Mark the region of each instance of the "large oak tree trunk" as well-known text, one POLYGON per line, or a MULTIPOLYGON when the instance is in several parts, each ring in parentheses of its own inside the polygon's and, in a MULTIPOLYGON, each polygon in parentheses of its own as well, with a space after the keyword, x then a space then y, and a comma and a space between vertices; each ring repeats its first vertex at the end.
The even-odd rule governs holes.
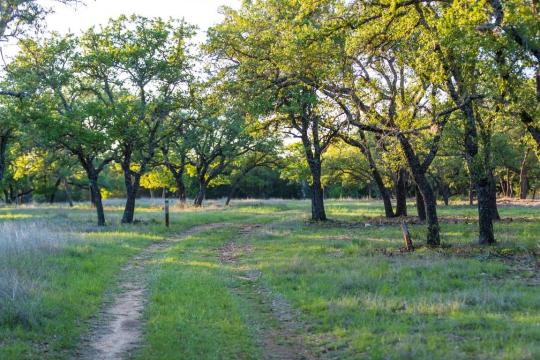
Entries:
POLYGON ((428 230, 427 237, 427 244, 431 246, 440 246, 440 229, 438 221, 437 211, 436 204, 436 197, 434 192, 425 175, 415 174, 415 179, 423 199, 428 230))
POLYGON ((187 199, 186 194, 186 188, 184 183, 182 179, 181 180, 176 182, 177 186, 177 193, 179 202, 183 205, 185 204, 187 199))
POLYGON ((93 189, 91 182, 89 185, 90 198, 91 206, 95 208, 96 206, 96 201, 95 192, 94 187, 93 189))
POLYGON ((476 121, 472 105, 469 103, 462 108, 466 120, 465 127, 465 141, 466 157, 473 182, 477 193, 479 220, 479 244, 491 244, 495 243, 495 239, 493 231, 493 217, 494 211, 493 206, 492 185, 486 169, 482 169, 482 160, 478 158, 478 136, 476 128, 476 121))
POLYGON ((184 181, 184 177, 183 177, 185 169, 185 159, 184 157, 179 167, 177 167, 171 163, 167 163, 166 165, 174 178, 177 190, 177 196, 181 206, 185 206, 187 198, 186 193, 186 187, 184 181))
POLYGON ((399 169, 396 184, 396 212, 395 217, 407 217, 407 171, 402 168, 399 169))
POLYGON ((126 202, 121 222, 124 224, 131 224, 134 222, 134 218, 136 203, 136 199, 140 185, 140 176, 138 173, 134 174, 127 168, 129 170, 124 169, 124 177, 126 189, 126 202))
POLYGON ((199 180, 199 190, 194 200, 194 206, 197 207, 201 207, 206 196, 207 186, 206 182, 203 180, 199 180))
POLYGON ((374 180, 376 184, 382 199, 384 207, 385 213, 386 218, 393 218, 394 216, 393 208, 390 193, 386 187, 385 188, 384 182, 376 166, 371 166, 370 164, 370 169, 374 180))
POLYGON ((479 243, 482 245, 491 244, 495 243, 495 240, 493 230, 492 208, 490 191, 490 185, 488 179, 483 179, 477 183, 477 195, 478 201, 479 223, 479 243))
POLYGON ((327 219, 324 204, 324 192, 322 187, 321 178, 321 170, 320 161, 310 164, 311 173, 312 177, 311 194, 312 221, 326 221, 327 219))
POLYGON ((88 176, 93 200, 97 215, 97 226, 105 226, 106 224, 103 204, 100 189, 98 182, 98 175, 94 173, 91 169, 87 169, 88 176))
POLYGON ((314 151, 312 148, 312 143, 307 134, 308 126, 303 127, 302 141, 312 180, 310 188, 311 192, 311 201, 312 215, 311 220, 318 222, 327 220, 324 203, 324 193, 321 180, 322 170, 322 150, 319 141, 317 124, 313 124, 313 145, 314 151))

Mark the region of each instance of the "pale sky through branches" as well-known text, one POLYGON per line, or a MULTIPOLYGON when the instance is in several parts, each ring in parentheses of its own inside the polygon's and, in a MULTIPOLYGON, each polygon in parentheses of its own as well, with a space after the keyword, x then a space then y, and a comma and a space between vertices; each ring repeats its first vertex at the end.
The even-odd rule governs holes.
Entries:
POLYGON ((222 18, 218 11, 221 6, 226 5, 236 8, 240 7, 241 0, 85 0, 86 5, 72 6, 54 5, 56 13, 47 18, 47 26, 49 30, 64 33, 70 32, 78 33, 94 25, 105 24, 109 18, 114 18, 123 14, 128 15, 135 14, 149 17, 176 18, 184 18, 188 23, 199 26, 200 38, 204 38, 204 33, 208 27, 219 22, 222 18))

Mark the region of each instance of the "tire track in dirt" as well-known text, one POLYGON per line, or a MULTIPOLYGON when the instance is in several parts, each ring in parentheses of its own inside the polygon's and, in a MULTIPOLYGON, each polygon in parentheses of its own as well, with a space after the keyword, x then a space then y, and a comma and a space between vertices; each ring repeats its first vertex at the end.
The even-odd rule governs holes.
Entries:
MULTIPOLYGON (((306 326, 299 320, 299 315, 281 295, 274 293, 259 282, 262 272, 251 270, 241 270, 238 257, 248 255, 254 251, 250 243, 239 245, 236 240, 231 240, 218 250, 221 263, 231 265, 237 272, 237 279, 241 282, 240 286, 232 288, 233 293, 242 299, 248 309, 246 313, 250 327, 254 329, 257 342, 261 348, 263 359, 268 360, 310 360, 321 359, 306 344, 300 333, 306 326), (249 312, 258 312, 257 317, 249 312)), ((247 238, 261 230, 262 225, 247 225, 240 228, 239 236, 247 238)))
POLYGON ((75 357, 76 359, 111 360, 124 359, 136 350, 142 339, 142 315, 146 301, 146 290, 145 267, 150 260, 154 259, 157 254, 165 250, 174 243, 196 234, 229 225, 224 223, 206 225, 196 226, 176 236, 171 236, 166 240, 152 244, 137 255, 121 270, 118 282, 118 291, 114 293, 91 328, 91 333, 86 340, 83 340, 82 347, 75 357))

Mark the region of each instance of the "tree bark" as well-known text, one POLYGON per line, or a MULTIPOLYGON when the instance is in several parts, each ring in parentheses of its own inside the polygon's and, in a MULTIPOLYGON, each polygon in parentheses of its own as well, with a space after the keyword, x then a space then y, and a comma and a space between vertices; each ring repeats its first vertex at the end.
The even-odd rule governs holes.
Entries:
POLYGON ((494 177, 492 172, 490 170, 489 179, 489 195, 490 207, 492 215, 492 220, 493 220, 497 221, 501 219, 498 211, 497 198, 497 191, 495 177, 494 177))
POLYGON ((525 200, 527 197, 529 188, 527 174, 527 161, 530 150, 531 149, 527 149, 524 156, 520 169, 520 199, 525 200))
POLYGON ((86 169, 88 174, 88 179, 89 177, 91 191, 97 215, 97 226, 105 226, 106 224, 100 189, 98 182, 98 176, 90 169, 86 169))
POLYGON ((96 206, 96 199, 94 190, 90 182, 89 186, 90 198, 91 205, 94 209, 96 206))
POLYGON ((324 204, 324 193, 321 180, 322 170, 322 154, 324 150, 319 135, 319 120, 317 116, 312 114, 309 115, 303 114, 301 119, 302 125, 297 127, 301 134, 302 143, 304 148, 306 158, 312 180, 310 187, 311 191, 311 203, 312 215, 311 220, 317 222, 327 220, 324 204), (310 139, 308 133, 311 127, 312 138, 310 139))
MULTIPOLYGON (((358 148, 359 148, 362 153, 365 157, 368 163, 372 177, 378 189, 384 205, 385 213, 386 218, 392 218, 395 216, 394 213, 391 199, 391 195, 387 188, 385 187, 383 179, 379 171, 370 149, 366 140, 365 135, 363 131, 359 131, 360 141, 354 139, 343 137, 343 140, 349 144, 358 148)), ((371 199, 371 189, 372 188, 368 187, 369 192, 369 196, 371 199)))
POLYGON ((396 212, 395 217, 407 217, 407 171, 403 168, 399 168, 398 175, 396 183, 396 212))
POLYGON ((440 193, 443 199, 445 206, 449 206, 450 190, 447 184, 446 183, 442 183, 440 189, 440 193))
POLYGON ((474 206, 474 197, 475 199, 474 192, 474 186, 473 182, 472 175, 469 175, 469 192, 468 190, 469 198, 469 206, 474 206))
POLYGON ((60 185, 62 181, 62 178, 58 178, 55 184, 49 199, 49 203, 52 204, 54 203, 56 195, 58 188, 60 185))
POLYGON ((99 184, 98 182, 100 173, 103 169, 112 159, 105 160, 95 169, 93 162, 93 157, 85 157, 82 151, 74 154, 76 154, 82 166, 85 170, 90 184, 89 187, 90 188, 91 200, 96 209, 98 221, 98 226, 105 226, 106 223, 99 184))
MULTIPOLYGON (((532 116, 528 113, 526 111, 522 111, 520 118, 523 123, 532 137, 535 141, 537 146, 537 152, 540 156, 540 127, 534 125, 534 120, 532 116)), ((537 83, 539 87, 540 88, 540 81, 539 79, 537 83)), ((539 103, 540 101, 540 97, 538 101, 539 103)), ((538 71, 540 72, 540 67, 538 71)), ((538 92, 540 95, 540 89, 539 92, 538 92)))
POLYGON ((183 178, 183 172, 184 174, 183 167, 183 165, 181 171, 176 171, 176 170, 172 165, 169 168, 174 177, 177 190, 177 195, 179 202, 183 208, 185 206, 187 198, 186 195, 186 189, 183 178))
POLYGON ((227 200, 226 198, 225 206, 229 206, 232 199, 237 189, 239 182, 236 182, 232 184, 230 189, 228 193, 227 200))
POLYGON ((132 224, 134 220, 135 209, 136 203, 136 199, 140 185, 140 175, 137 173, 132 176, 131 171, 127 170, 129 171, 124 171, 125 182, 126 186, 126 193, 127 197, 122 219, 121 222, 124 224, 132 224))
POLYGON ((182 177, 180 177, 180 180, 176 179, 175 178, 177 189, 177 193, 178 199, 180 203, 182 206, 185 205, 187 199, 186 194, 186 188, 182 177))
POLYGON ((7 165, 6 152, 7 154, 7 147, 9 139, 9 133, 6 135, 0 136, 0 181, 2 181, 7 165))
POLYGON ((494 244, 495 240, 493 231, 492 212, 490 197, 490 183, 485 179, 483 179, 477 183, 478 204, 479 218, 479 243, 482 245, 494 244))
POLYGON ((385 188, 384 182, 377 168, 370 166, 373 178, 382 198, 385 212, 385 218, 394 218, 394 213, 390 193, 386 187, 385 188))
POLYGON ((425 221, 426 219, 426 212, 425 207, 424 200, 418 187, 417 185, 415 190, 416 200, 416 204, 417 212, 418 216, 421 221, 425 221))
POLYGON ((324 204, 324 193, 321 182, 321 167, 320 160, 315 162, 310 163, 311 174, 312 176, 311 194, 312 216, 312 221, 326 221, 327 219, 324 204))
POLYGON ((66 196, 66 198, 68 202, 70 207, 72 207, 74 206, 72 197, 71 192, 67 179, 64 178, 63 183, 64 181, 64 189, 66 196))
POLYGON ((194 206, 197 207, 201 207, 206 196, 207 187, 208 185, 205 181, 200 179, 199 182, 199 190, 194 200, 194 206))
POLYGON ((98 226, 105 226, 106 222, 105 223, 104 207, 103 209, 102 199, 99 186, 97 182, 97 179, 93 180, 92 181, 92 186, 94 190, 95 194, 95 202, 98 221, 98 226))
POLYGON ((427 224, 427 244, 430 246, 440 246, 440 230, 437 213, 436 196, 426 176, 427 167, 421 164, 412 146, 404 134, 399 134, 398 139, 400 143, 416 184, 422 196, 425 209, 427 224))
POLYGON ((478 136, 476 126, 476 121, 473 107, 470 102, 462 107, 462 111, 465 116, 465 140, 466 158, 473 182, 475 186, 477 194, 479 221, 479 243, 483 245, 495 243, 493 228, 493 216, 494 212, 493 207, 492 186, 486 169, 479 163, 484 161, 478 158, 479 154, 478 147, 478 136))

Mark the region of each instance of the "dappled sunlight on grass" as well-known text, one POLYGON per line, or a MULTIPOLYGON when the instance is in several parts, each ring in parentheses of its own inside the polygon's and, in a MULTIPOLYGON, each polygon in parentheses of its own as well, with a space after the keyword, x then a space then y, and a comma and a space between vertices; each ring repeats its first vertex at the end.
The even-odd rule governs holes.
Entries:
MULTIPOLYGON (((496 229, 500 244, 488 248, 475 245, 476 224, 442 224, 443 240, 451 248, 433 249, 421 247, 414 254, 382 253, 377 250, 390 249, 398 250, 402 245, 402 235, 398 226, 385 225, 366 228, 341 228, 338 224, 293 226, 285 222, 271 225, 252 239, 255 251, 251 259, 244 259, 245 263, 263 271, 262 280, 276 291, 283 294, 311 320, 315 327, 310 337, 323 341, 330 336, 334 338, 333 345, 342 358, 398 358, 405 357, 436 358, 457 357, 518 358, 540 354, 540 347, 531 343, 540 344, 540 327, 534 321, 540 317, 540 298, 537 287, 527 285, 514 269, 511 256, 538 249, 539 224, 535 223, 509 222, 497 224, 496 229), (504 264, 501 259, 510 259, 504 264)), ((422 244, 423 225, 414 225, 410 227, 415 242, 422 244)), ((527 210, 512 210, 524 215, 527 210)))
POLYGON ((33 217, 31 214, 13 214, 10 213, 6 214, 0 214, 0 220, 14 220, 29 219, 33 217))

